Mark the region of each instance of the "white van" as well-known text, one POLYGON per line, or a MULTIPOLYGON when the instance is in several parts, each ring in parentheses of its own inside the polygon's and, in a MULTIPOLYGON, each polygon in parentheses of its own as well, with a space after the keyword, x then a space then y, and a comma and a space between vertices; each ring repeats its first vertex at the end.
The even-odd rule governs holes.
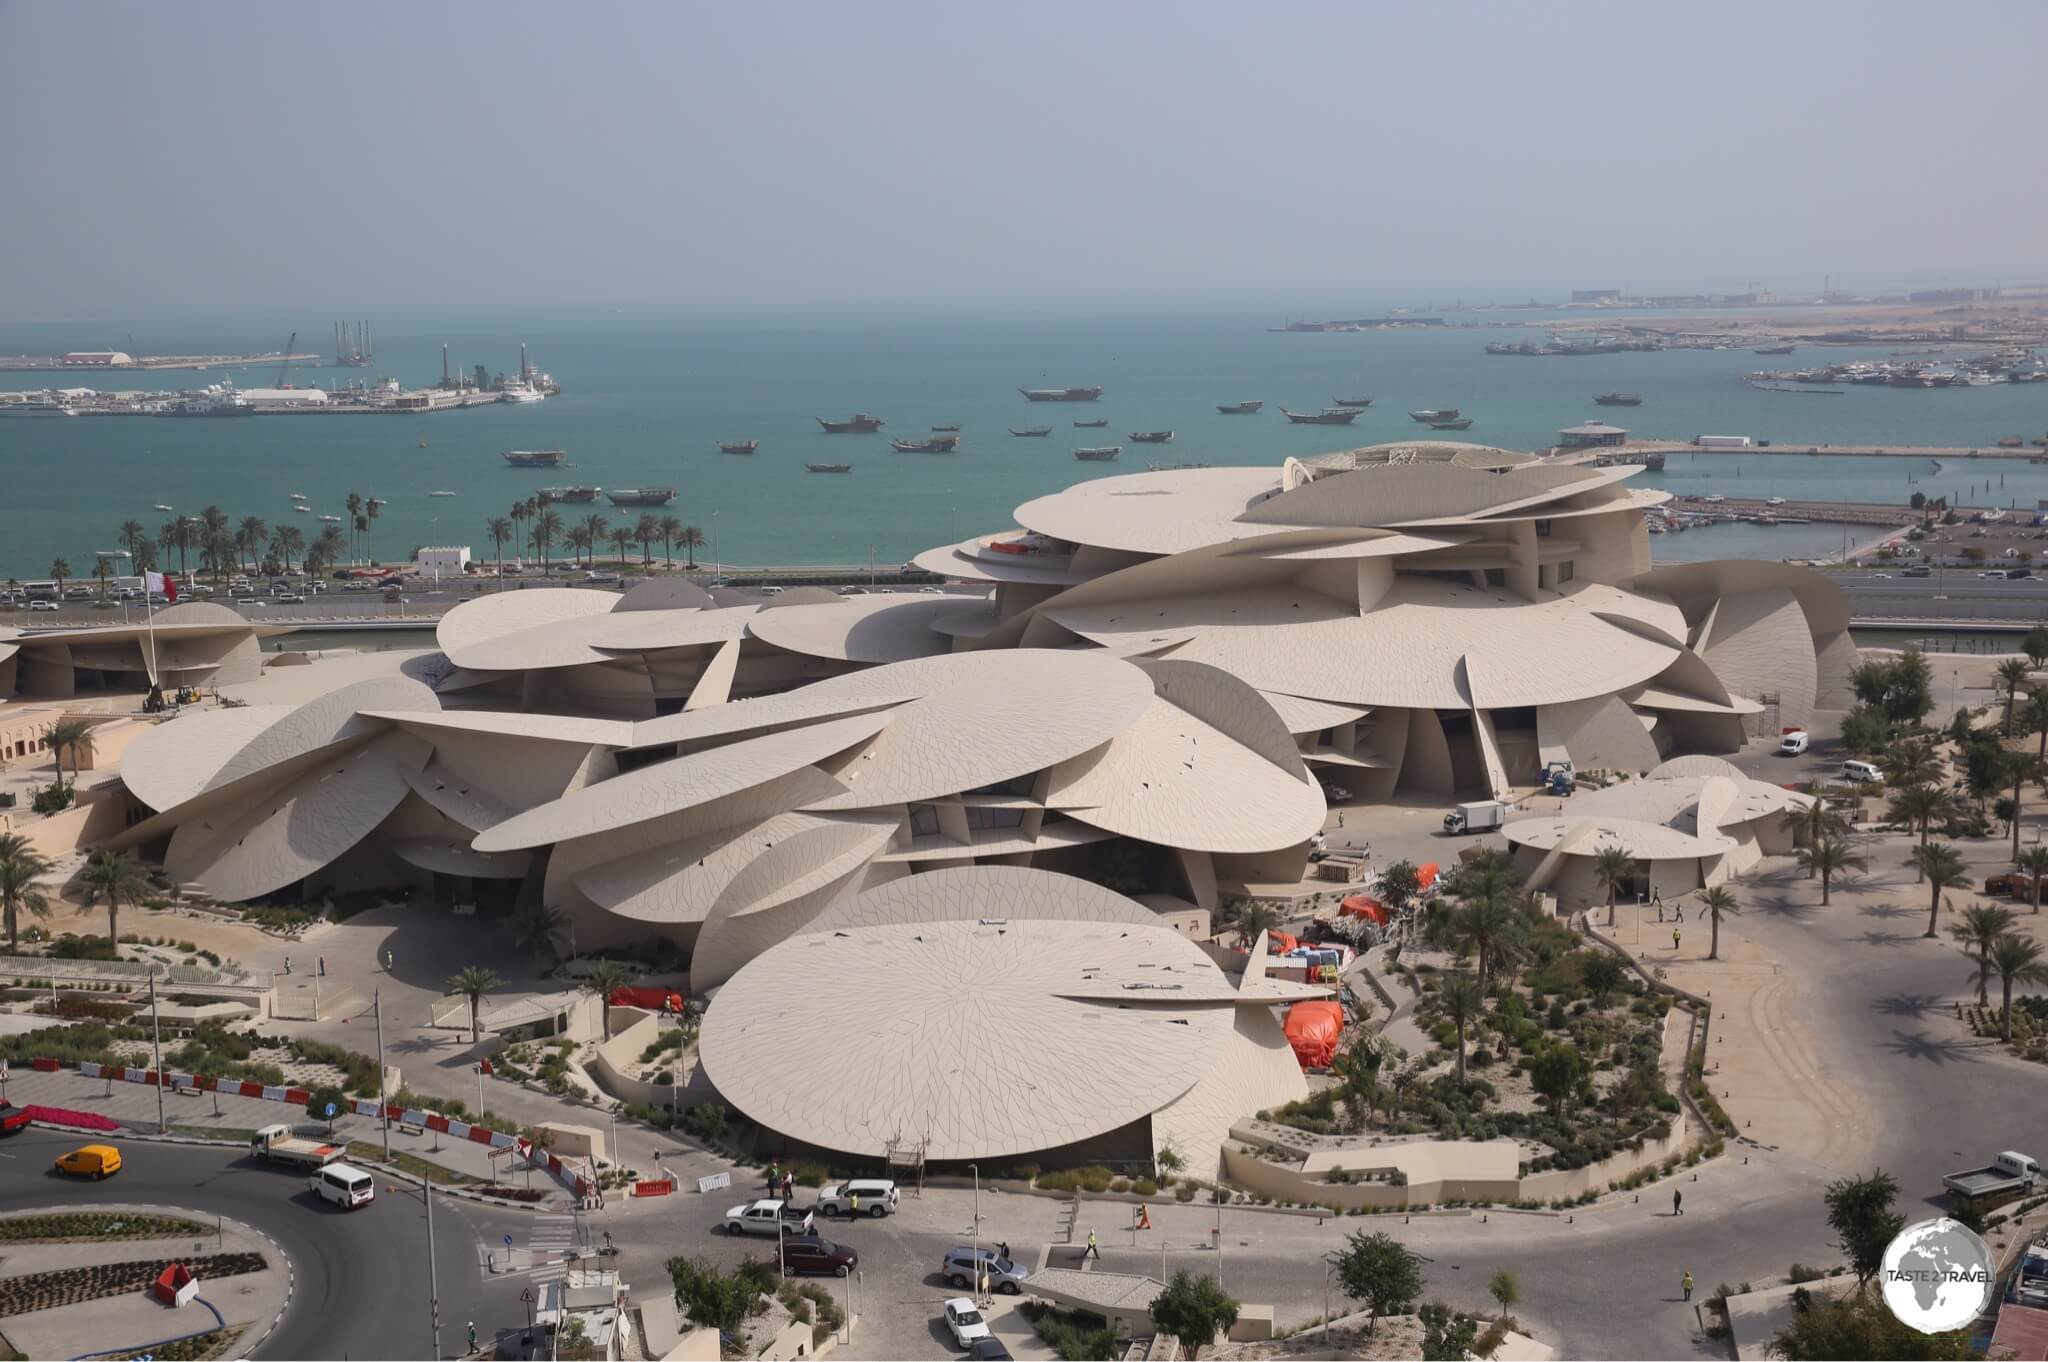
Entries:
POLYGON ((374 1200, 374 1178, 368 1171, 343 1162, 336 1162, 325 1167, 309 1179, 309 1186, 321 1198, 350 1210, 374 1200))
POLYGON ((1850 759, 1843 762, 1842 779, 1859 783, 1882 783, 1883 779, 1881 771, 1873 764, 1860 760, 1850 759))
POLYGON ((1809 734, 1804 731, 1794 731, 1784 735, 1777 750, 1780 756, 1794 756, 1804 754, 1809 748, 1809 734))

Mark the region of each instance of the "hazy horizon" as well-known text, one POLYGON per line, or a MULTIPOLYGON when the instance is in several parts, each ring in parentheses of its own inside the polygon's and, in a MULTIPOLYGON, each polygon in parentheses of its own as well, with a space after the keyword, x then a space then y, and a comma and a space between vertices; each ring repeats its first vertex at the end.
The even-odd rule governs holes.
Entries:
POLYGON ((54 6, 0 0, 0 115, 13 130, 11 191, 0 199, 0 321, 408 312, 447 308, 649 313, 992 301, 1218 301, 1278 309, 1518 300, 1575 287, 1799 293, 1954 282, 2035 282, 2048 273, 2032 238, 2048 189, 2032 175, 2031 58, 2048 38, 2048 8, 1981 6, 1968 23, 1929 25, 1924 5, 1724 5, 1685 14, 1605 3, 1560 9, 1037 5, 1027 13, 921 3, 858 7, 416 7, 377 3, 319 12, 254 4, 54 6))

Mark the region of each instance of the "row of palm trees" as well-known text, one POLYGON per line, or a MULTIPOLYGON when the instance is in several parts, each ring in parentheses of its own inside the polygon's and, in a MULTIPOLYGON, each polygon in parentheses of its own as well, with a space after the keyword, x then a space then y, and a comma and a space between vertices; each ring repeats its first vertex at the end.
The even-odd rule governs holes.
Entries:
POLYGON ((1948 929, 1972 961, 1970 981, 1977 986, 1979 1007, 1987 1005, 1989 982, 1996 977, 2002 988, 2001 1037, 2008 1044, 2012 1039, 2012 997, 2015 986, 2048 986, 2048 954, 2039 941, 2015 931, 2016 915, 2001 906, 1977 905, 1965 909, 1960 920, 1948 929))
MULTIPOLYGON (((0 926, 4 926, 10 954, 17 950, 23 914, 43 920, 54 912, 53 898, 39 882, 53 871, 55 863, 38 852, 23 834, 0 834, 0 926)), ((115 956, 119 956, 118 918, 121 907, 139 902, 149 892, 148 874, 132 854, 124 851, 102 851, 94 853, 73 880, 86 907, 103 902, 108 911, 108 938, 115 956)))
POLYGON ((542 492, 512 505, 507 516, 488 518, 484 532, 492 539, 494 558, 502 570, 504 545, 511 542, 516 556, 531 556, 546 567, 551 549, 558 541, 568 545, 579 563, 594 563, 594 554, 608 542, 623 563, 631 546, 638 544, 644 566, 652 563, 652 545, 661 544, 666 562, 673 566, 673 549, 681 546, 686 552, 688 570, 695 570, 694 551, 706 543, 705 533, 697 526, 686 525, 673 515, 641 514, 633 525, 612 525, 606 515, 591 511, 575 522, 565 522, 547 493, 542 492))
MULTIPOLYGON (((1644 873, 1643 863, 1621 847, 1606 847, 1595 855, 1593 868, 1596 881, 1607 894, 1608 927, 1616 926, 1617 901, 1624 888, 1637 883, 1644 873)), ((1710 960, 1718 960, 1718 940, 1722 917, 1726 915, 1739 915, 1739 907, 1733 893, 1724 886, 1714 886, 1702 891, 1702 911, 1711 924, 1710 960)))
MULTIPOLYGON (((115 533, 133 573, 167 569, 175 556, 177 574, 191 580, 196 559, 199 573, 218 578, 233 572, 259 570, 269 563, 282 567, 298 564, 311 574, 342 561, 344 550, 352 554, 367 547, 367 536, 384 502, 349 494, 351 540, 336 525, 326 525, 310 539, 299 526, 284 521, 273 525, 256 515, 246 515, 235 521, 218 505, 208 505, 196 515, 168 518, 153 535, 139 519, 125 519, 115 533)), ((68 558, 57 558, 48 572, 62 590, 63 581, 77 576, 68 558)), ((110 554, 96 552, 94 574, 103 580, 115 572, 110 554)))
MULTIPOLYGON (((552 949, 569 925, 565 912, 551 905, 532 903, 520 906, 511 916, 511 934, 515 946, 533 951, 537 967, 541 951, 552 949)), ((611 960, 601 959, 594 961, 578 983, 579 991, 598 997, 602 1010, 603 1037, 610 1039, 610 1018, 613 994, 631 984, 635 976, 624 966, 611 960)), ((468 1002, 474 1043, 481 1040, 480 1011, 483 998, 503 987, 503 980, 491 968, 469 965, 447 980, 449 991, 462 994, 468 1002)))

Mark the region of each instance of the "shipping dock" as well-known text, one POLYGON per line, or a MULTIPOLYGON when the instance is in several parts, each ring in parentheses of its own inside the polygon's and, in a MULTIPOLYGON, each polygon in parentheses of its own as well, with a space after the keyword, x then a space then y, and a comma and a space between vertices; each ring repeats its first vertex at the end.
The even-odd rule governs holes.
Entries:
POLYGON ((58 356, 0 356, 0 372, 54 372, 83 375, 112 371, 121 372, 160 370, 203 370, 280 365, 317 367, 321 362, 320 355, 308 352, 260 352, 243 354, 183 356, 151 355, 136 356, 122 351, 73 352, 58 356))

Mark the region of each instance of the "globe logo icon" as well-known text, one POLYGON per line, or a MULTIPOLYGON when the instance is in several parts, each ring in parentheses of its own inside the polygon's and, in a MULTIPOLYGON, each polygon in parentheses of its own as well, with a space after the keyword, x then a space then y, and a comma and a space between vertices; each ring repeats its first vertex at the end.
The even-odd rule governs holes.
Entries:
POLYGON ((1977 1234, 1953 1219, 1939 1218, 1910 1224, 1889 1243, 1882 1261, 1881 1282, 1884 1301, 1900 1321, 1924 1333, 1937 1333, 1964 1328, 1989 1306, 1993 1290, 1993 1261, 1988 1247, 1977 1234))

